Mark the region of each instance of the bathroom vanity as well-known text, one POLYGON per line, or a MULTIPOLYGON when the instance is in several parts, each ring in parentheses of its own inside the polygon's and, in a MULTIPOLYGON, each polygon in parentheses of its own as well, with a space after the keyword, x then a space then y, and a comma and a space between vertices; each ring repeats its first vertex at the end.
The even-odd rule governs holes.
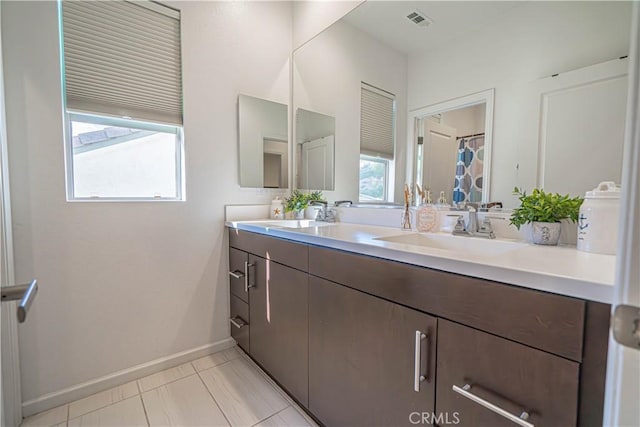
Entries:
MULTIPOLYGON (((311 229, 290 230, 229 223, 229 249, 231 333, 241 347, 301 405, 323 425, 397 425, 458 423, 462 425, 601 425, 604 392, 610 305, 605 302, 547 292, 532 288, 435 268, 412 262, 406 245, 386 244, 382 248, 358 251, 311 229)), ((359 246, 385 228, 333 225, 327 235, 336 235, 342 227, 360 240, 359 246)), ((539 282, 555 279, 539 275, 539 282)))

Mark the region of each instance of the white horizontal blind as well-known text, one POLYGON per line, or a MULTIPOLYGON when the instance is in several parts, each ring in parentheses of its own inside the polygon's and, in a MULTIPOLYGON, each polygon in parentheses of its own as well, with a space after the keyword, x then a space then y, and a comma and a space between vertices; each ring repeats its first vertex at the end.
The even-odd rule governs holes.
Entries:
POLYGON ((361 93, 360 149, 361 154, 362 154, 390 159, 394 159, 395 123, 395 96, 391 94, 366 84, 362 82, 361 93))
POLYGON ((180 19, 179 12, 156 3, 144 1, 62 1, 66 101, 68 109, 180 125, 182 124, 182 97, 180 31, 180 19))

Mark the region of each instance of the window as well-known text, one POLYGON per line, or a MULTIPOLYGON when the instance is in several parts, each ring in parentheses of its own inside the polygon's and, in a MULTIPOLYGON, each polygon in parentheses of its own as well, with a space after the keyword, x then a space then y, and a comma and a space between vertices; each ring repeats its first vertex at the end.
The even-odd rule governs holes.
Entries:
POLYGON ((65 100, 67 193, 67 200, 184 200, 184 181, 182 123, 182 87, 180 37, 180 15, 178 11, 150 1, 112 1, 96 2, 60 1, 60 6, 65 100))
POLYGON ((361 88, 360 153, 359 201, 364 202, 387 202, 393 200, 392 187, 393 170, 395 143, 395 126, 396 114, 395 95, 367 84, 363 82, 361 88))
POLYGON ((387 195, 387 186, 389 171, 389 160, 361 155, 360 158, 359 197, 360 202, 385 202, 388 200, 387 195))

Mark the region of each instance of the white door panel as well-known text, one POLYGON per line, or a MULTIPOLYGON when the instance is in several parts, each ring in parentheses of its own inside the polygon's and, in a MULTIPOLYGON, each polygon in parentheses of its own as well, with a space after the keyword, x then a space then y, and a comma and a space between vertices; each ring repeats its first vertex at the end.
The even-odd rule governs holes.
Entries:
POLYGON ((334 164, 334 136, 330 135, 311 141, 302 144, 302 188, 313 190, 333 190, 334 164))
MULTIPOLYGON (((640 160, 640 3, 635 2, 633 8, 633 23, 631 37, 628 98, 626 120, 625 145, 623 163, 622 196, 616 271, 614 306, 625 304, 640 308, 640 169, 640 160)), ((622 346, 610 338, 608 358, 604 422, 604 426, 640 426, 640 346, 633 348, 622 346)), ((630 322, 624 328, 632 331, 635 325, 630 322)))

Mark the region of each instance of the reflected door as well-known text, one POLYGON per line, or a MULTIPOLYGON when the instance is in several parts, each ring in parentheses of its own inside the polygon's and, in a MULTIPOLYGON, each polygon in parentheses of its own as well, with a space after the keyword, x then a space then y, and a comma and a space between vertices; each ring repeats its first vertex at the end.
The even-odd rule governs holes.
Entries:
POLYGON ((321 190, 329 190, 333 189, 334 164, 333 160, 334 156, 334 136, 330 135, 325 137, 310 141, 302 144, 302 157, 301 186, 304 189, 321 190))
POLYGON ((423 178, 422 182, 424 186, 432 191, 432 196, 436 198, 440 191, 444 191, 447 199, 451 200, 453 192, 458 151, 458 146, 456 141, 457 129, 434 121, 426 119, 425 126, 423 156, 423 178))

